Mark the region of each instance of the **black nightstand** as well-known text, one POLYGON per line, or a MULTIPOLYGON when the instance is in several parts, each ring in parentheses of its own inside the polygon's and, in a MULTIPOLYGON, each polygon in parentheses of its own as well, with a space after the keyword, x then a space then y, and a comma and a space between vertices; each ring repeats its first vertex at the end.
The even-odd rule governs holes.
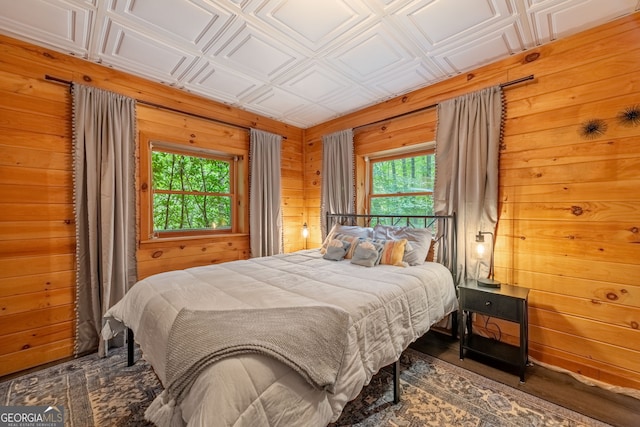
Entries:
POLYGON ((500 288, 490 288, 479 286, 475 280, 468 280, 459 286, 459 322, 460 348, 460 360, 464 358, 464 349, 480 354, 517 366, 520 373, 520 381, 524 382, 525 368, 528 362, 528 288, 502 284, 500 288), (474 335, 472 329, 472 320, 471 316, 473 312, 517 323, 520 325, 520 345, 516 346, 478 335, 474 335))

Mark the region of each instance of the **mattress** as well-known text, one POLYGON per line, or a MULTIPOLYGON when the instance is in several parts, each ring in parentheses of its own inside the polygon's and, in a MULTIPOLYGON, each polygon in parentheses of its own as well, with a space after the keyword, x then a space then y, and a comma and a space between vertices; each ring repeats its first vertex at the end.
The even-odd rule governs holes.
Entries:
POLYGON ((285 307, 307 307, 325 305, 341 308, 349 313, 350 318, 347 342, 341 369, 333 393, 313 388, 294 370, 276 360, 260 354, 249 354, 224 359, 207 368, 195 382, 180 406, 183 424, 191 426, 271 426, 284 425, 324 426, 338 418, 347 402, 354 399, 379 369, 397 360, 404 349, 444 317, 457 309, 457 299, 451 273, 442 265, 429 262, 417 266, 403 267, 380 265, 371 268, 351 264, 349 260, 337 261, 324 260, 317 248, 288 254, 237 261, 158 274, 144 279, 135 284, 125 297, 105 314, 106 324, 103 335, 112 335, 123 325, 131 328, 146 360, 151 364, 162 383, 166 386, 166 360, 168 336, 174 320, 181 309, 200 310, 220 310, 285 307))

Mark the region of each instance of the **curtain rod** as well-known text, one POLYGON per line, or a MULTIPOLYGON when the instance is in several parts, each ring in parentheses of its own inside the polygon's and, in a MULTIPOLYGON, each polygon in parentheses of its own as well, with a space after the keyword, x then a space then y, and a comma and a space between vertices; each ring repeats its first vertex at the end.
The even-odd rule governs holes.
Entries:
MULTIPOLYGON (((185 111, 171 107, 165 106, 159 104, 137 99, 136 98, 136 102, 148 106, 173 112, 187 115, 193 117, 206 120, 211 121, 225 125, 238 128, 243 130, 250 131, 251 128, 244 126, 231 123, 210 117, 198 114, 185 111)), ((52 76, 46 74, 44 79, 64 84, 71 86, 73 82, 52 76)), ((280 136, 284 139, 287 139, 287 136, 280 136)))
MULTIPOLYGON (((428 110, 437 107, 437 103, 430 105, 413 110, 383 119, 372 122, 352 128, 355 130, 361 128, 366 127, 384 122, 416 113, 428 110)), ((499 85, 502 88, 524 82, 530 80, 534 79, 534 74, 503 83, 499 85)))

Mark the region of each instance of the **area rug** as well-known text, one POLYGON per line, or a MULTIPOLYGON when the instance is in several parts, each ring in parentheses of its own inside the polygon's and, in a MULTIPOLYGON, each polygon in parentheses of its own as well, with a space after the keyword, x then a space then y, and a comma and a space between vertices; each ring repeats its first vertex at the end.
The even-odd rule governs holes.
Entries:
MULTIPOLYGON (((348 404, 339 420, 330 426, 562 426, 608 426, 603 423, 525 393, 412 349, 407 349, 401 359, 401 376, 402 398, 398 405, 392 403, 392 371, 386 368, 380 371, 356 399, 348 404)), ((138 354, 136 365, 126 367, 126 350, 117 348, 106 358, 90 355, 0 383, 0 405, 41 406, 64 406, 65 425, 75 427, 106 426, 150 426, 143 418, 144 410, 163 389, 150 366, 138 354)))

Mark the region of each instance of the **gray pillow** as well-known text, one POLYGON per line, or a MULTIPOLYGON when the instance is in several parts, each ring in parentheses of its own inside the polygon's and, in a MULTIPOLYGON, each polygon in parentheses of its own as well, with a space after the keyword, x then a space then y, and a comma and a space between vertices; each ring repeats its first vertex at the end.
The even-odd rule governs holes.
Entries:
POLYGON ((351 258, 351 264, 362 265, 366 267, 372 267, 380 262, 380 255, 384 246, 379 243, 368 240, 361 240, 356 247, 351 258), (365 242, 371 243, 376 249, 371 249, 366 247, 361 244, 365 242))
POLYGON ((422 265, 425 261, 433 238, 432 234, 428 229, 424 228, 403 227, 387 226, 378 224, 374 228, 374 239, 381 239, 394 240, 407 239, 411 247, 406 247, 403 260, 410 265, 422 265))
POLYGON ((364 238, 371 238, 373 234, 373 228, 369 227, 352 226, 348 226, 337 224, 335 224, 329 232, 323 243, 321 247, 321 253, 325 253, 327 247, 330 241, 335 238, 336 234, 345 234, 357 237, 364 238))
POLYGON ((324 255, 323 256, 324 259, 338 261, 343 260, 347 252, 351 245, 351 244, 347 242, 343 242, 343 247, 332 246, 328 246, 324 255))
POLYGON ((372 249, 364 247, 361 244, 356 247, 351 260, 351 263, 368 267, 372 267, 377 264, 382 246, 375 243, 376 249, 372 249))

